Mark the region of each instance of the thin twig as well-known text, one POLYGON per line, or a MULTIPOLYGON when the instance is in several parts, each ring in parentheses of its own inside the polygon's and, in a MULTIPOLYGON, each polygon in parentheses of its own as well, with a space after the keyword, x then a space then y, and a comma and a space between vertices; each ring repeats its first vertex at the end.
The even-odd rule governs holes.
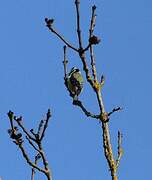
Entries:
POLYGON ((78 49, 71 45, 68 41, 63 38, 63 36, 58 33, 52 26, 52 23, 51 25, 48 23, 49 19, 47 18, 45 18, 46 25, 51 32, 57 35, 57 37, 61 40, 70 48, 77 52, 78 52, 78 49))
POLYGON ((93 33, 95 25, 96 15, 95 13, 96 7, 94 4, 92 7, 92 13, 90 26, 89 35, 89 39, 93 34, 93 33))
POLYGON ((35 138, 32 137, 26 129, 22 123, 22 117, 17 118, 15 117, 13 112, 9 111, 8 116, 10 120, 11 127, 12 128, 8 130, 9 135, 10 133, 10 138, 13 139, 13 143, 14 141, 17 146, 18 144, 18 146, 21 151, 23 156, 27 162, 32 168, 32 174, 31 176, 32 180, 34 179, 34 174, 35 169, 45 174, 47 178, 47 180, 52 180, 52 176, 51 171, 48 166, 48 163, 46 159, 44 151, 43 151, 41 142, 44 136, 45 131, 48 126, 48 121, 51 116, 50 110, 48 110, 47 115, 44 126, 42 124, 42 122, 40 122, 38 129, 38 134, 35 134, 33 131, 33 129, 31 129, 31 132, 35 138), (23 146, 22 134, 20 133, 18 133, 18 129, 19 128, 15 127, 14 128, 13 119, 23 131, 26 135, 26 138, 31 146, 32 146, 34 150, 38 152, 39 156, 41 156, 43 161, 44 169, 38 166, 37 167, 36 159, 34 163, 30 160, 30 158, 25 149, 23 146), (42 128, 43 126, 43 130, 42 132, 41 139, 39 138, 39 134, 42 128), (37 145, 37 148, 36 146, 34 143, 38 144, 37 145))
POLYGON ((17 123, 19 126, 23 131, 31 140, 35 141, 37 140, 30 135, 30 134, 25 128, 22 123, 23 122, 22 117, 18 118, 14 117, 14 119, 17 123))
POLYGON ((116 165, 117 169, 120 163, 120 160, 123 154, 122 143, 122 134, 119 130, 118 132, 118 156, 116 161, 116 165))
POLYGON ((83 49, 82 46, 82 39, 81 35, 80 22, 80 0, 75 0, 76 9, 76 13, 77 19, 76 17, 77 25, 77 32, 79 44, 79 49, 83 50, 81 49, 83 49))
POLYGON ((21 151, 23 156, 26 160, 29 165, 34 168, 41 172, 46 173, 45 169, 43 169, 37 166, 36 164, 32 163, 32 162, 29 158, 21 142, 19 145, 19 147, 21 151))
POLYGON ((39 147, 39 152, 42 158, 43 164, 45 169, 45 173, 48 179, 48 180, 52 180, 52 175, 51 171, 48 166, 48 161, 46 159, 45 153, 44 153, 41 142, 40 141, 38 145, 39 147))
POLYGON ((47 127, 48 127, 48 123, 51 116, 51 113, 49 108, 46 116, 46 120, 43 122, 45 122, 42 132, 40 139, 41 142, 44 137, 45 132, 47 127))
MULTIPOLYGON (((40 158, 40 154, 39 153, 35 156, 35 160, 34 162, 37 166, 38 161, 40 158)), ((32 180, 34 180, 35 170, 36 169, 32 168, 31 179, 32 180)))
POLYGON ((14 113, 11 111, 10 110, 7 114, 9 118, 11 126, 12 132, 14 129, 13 123, 14 117, 14 113))
POLYGON ((63 62, 64 68, 64 80, 67 76, 67 62, 68 64, 67 55, 67 47, 65 46, 63 47, 64 51, 64 58, 63 62))
MULTIPOLYGON (((38 127, 37 134, 36 132, 37 136, 39 136, 40 137, 42 133, 44 125, 44 120, 41 120, 38 127)), ((33 131, 32 130, 32 132, 33 132, 33 131)), ((36 136, 36 135, 35 134, 35 136, 36 136)))
POLYGON ((116 107, 118 108, 114 108, 111 112, 108 113, 108 117, 109 116, 118 111, 121 111, 123 109, 120 107, 116 107))
POLYGON ((90 47, 92 45, 89 43, 86 48, 83 49, 83 52, 87 51, 90 47))
POLYGON ((81 108, 81 109, 85 114, 87 117, 91 117, 96 119, 100 119, 100 115, 95 115, 86 110, 86 108, 85 108, 80 100, 75 100, 74 102, 73 100, 73 105, 75 105, 81 108))
POLYGON ((38 152, 39 152, 39 150, 33 143, 27 135, 26 138, 31 146, 38 152))
MULTIPOLYGON (((94 78, 94 82, 97 83, 98 82, 97 77, 96 69, 95 64, 95 60, 93 48, 92 44, 90 44, 90 54, 91 62, 92 70, 92 74, 94 78)), ((95 26, 96 15, 95 14, 96 6, 94 6, 96 5, 92 6, 92 14, 90 26, 89 35, 89 41, 93 35, 94 28, 95 26)))

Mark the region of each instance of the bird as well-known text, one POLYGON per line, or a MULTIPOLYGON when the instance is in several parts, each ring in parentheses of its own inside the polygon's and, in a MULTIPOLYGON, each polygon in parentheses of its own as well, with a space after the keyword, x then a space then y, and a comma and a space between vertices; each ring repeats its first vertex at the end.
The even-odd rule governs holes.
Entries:
POLYGON ((73 101, 78 101, 78 97, 82 91, 83 89, 83 85, 84 81, 82 75, 80 71, 77 67, 73 67, 69 73, 67 75, 65 79, 65 84, 70 94, 70 95, 73 99, 73 101))

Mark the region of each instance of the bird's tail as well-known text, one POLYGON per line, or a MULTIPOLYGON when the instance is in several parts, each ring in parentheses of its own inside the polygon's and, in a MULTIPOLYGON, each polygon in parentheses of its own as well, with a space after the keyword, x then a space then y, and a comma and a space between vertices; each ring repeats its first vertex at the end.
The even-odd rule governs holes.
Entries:
POLYGON ((78 95, 74 95, 73 97, 73 101, 78 101, 78 95))

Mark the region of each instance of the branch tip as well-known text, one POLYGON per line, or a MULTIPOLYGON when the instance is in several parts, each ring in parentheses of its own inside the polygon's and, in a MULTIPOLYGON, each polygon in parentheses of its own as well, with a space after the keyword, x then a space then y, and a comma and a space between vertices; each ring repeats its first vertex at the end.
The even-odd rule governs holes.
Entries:
POLYGON ((118 108, 114 108, 111 112, 108 113, 108 117, 109 116, 118 111, 120 111, 124 109, 120 107, 116 107, 118 108))
POLYGON ((46 26, 49 28, 53 25, 54 21, 54 19, 51 19, 45 18, 46 26))
POLYGON ((105 82, 105 76, 103 75, 102 74, 100 82, 101 86, 103 86, 105 82))
POLYGON ((50 109, 48 109, 47 116, 47 118, 50 118, 52 116, 51 113, 50 109))
POLYGON ((13 120, 14 118, 14 114, 10 109, 9 112, 7 114, 10 120, 13 120))
POLYGON ((92 8, 93 11, 96 10, 97 6, 96 8, 96 5, 93 5, 92 8))
POLYGON ((118 132, 118 146, 117 150, 118 148, 118 153, 116 163, 116 165, 117 169, 120 163, 120 160, 123 154, 122 141, 123 136, 121 132, 119 130, 118 132))

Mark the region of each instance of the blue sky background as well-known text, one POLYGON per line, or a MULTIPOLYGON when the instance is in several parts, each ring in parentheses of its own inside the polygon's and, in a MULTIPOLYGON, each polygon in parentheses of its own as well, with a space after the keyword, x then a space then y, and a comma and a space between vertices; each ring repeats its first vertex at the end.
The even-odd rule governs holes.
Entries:
MULTIPOLYGON (((0 175, 3 180, 25 180, 30 179, 31 171, 22 157, 19 149, 11 141, 8 136, 7 131, 9 127, 9 122, 6 113, 10 110, 14 111, 17 115, 22 115, 27 128, 37 127, 39 120, 43 118, 48 108, 51 108, 52 114, 52 118, 47 131, 44 143, 44 147, 53 172, 54 180, 92 180, 111 179, 103 152, 102 141, 102 131, 99 123, 95 120, 85 117, 78 108, 72 106, 72 102, 64 86, 63 79, 63 68, 62 64, 63 56, 63 43, 58 40, 54 35, 50 34, 45 26, 44 19, 46 17, 55 18, 55 27, 69 40, 76 46, 77 42, 75 23, 75 13, 74 0, 59 1, 51 0, 38 1, 34 0, 18 0, 10 1, 6 0, 0 2, 0 20, 1 24, 0 33, 0 120, 0 163, 1 161, 0 175)), ((81 2, 81 15, 82 19, 81 23, 83 32, 84 44, 88 43, 87 42, 88 29, 91 9, 91 5, 96 4, 97 8, 97 20, 95 32, 102 39, 102 43, 95 47, 97 69, 99 77, 104 74, 106 78, 106 82, 103 90, 103 94, 106 110, 109 111, 116 106, 120 106, 125 107, 123 111, 112 116, 110 123, 111 137, 114 151, 116 154, 117 142, 117 131, 120 129, 123 133, 123 141, 124 155, 121 161, 118 173, 120 180, 136 179, 141 180, 151 178, 152 145, 151 136, 152 138, 151 104, 152 100, 151 96, 152 88, 151 82, 152 70, 152 52, 151 48, 152 38, 152 2, 149 0, 119 1, 87 0, 81 2)), ((98 108, 95 95, 85 81, 85 86, 81 98, 88 108, 98 114, 98 108)), ((77 55, 70 50, 68 51, 69 67, 78 66, 82 71, 82 65, 77 55)), ((35 180, 45 179, 45 177, 37 173, 35 180)))

